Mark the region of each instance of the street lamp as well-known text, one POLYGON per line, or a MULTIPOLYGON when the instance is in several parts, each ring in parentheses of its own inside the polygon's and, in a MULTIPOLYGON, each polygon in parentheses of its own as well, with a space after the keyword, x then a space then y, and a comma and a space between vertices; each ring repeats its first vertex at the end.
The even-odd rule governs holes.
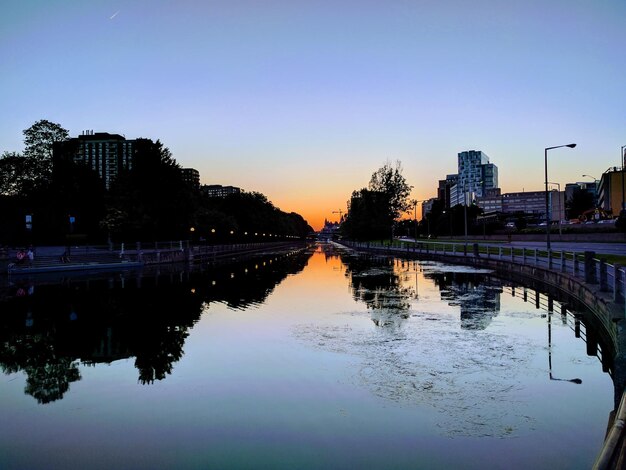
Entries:
MULTIPOLYGON (((468 234, 468 225, 467 212, 467 208, 471 199, 472 205, 473 203, 472 190, 472 186, 470 181, 469 190, 469 194, 467 194, 467 182, 465 181, 463 186, 464 190, 464 237, 467 242, 468 234)), ((482 180, 477 183, 481 186, 484 182, 482 180)))
POLYGON ((582 177, 586 177, 591 178, 594 180, 594 185, 593 202, 594 208, 597 207, 598 191, 598 182, 599 180, 593 176, 585 174, 583 174, 582 177))
POLYGON ((544 149, 544 159, 545 181, 545 198, 546 220, 546 241, 547 249, 549 252, 551 248, 550 241, 550 225, 551 223, 550 218, 549 203, 548 180, 548 168, 547 164, 548 150, 565 147, 572 148, 576 147, 575 143, 563 145, 550 147, 544 149))
MULTIPOLYGON (((415 240, 417 240, 417 230, 418 226, 416 216, 416 212, 417 204, 421 202, 425 202, 429 200, 420 200, 412 199, 411 201, 410 199, 410 204, 414 205, 414 214, 415 236, 415 240)), ((422 212, 422 217, 427 219, 428 229, 428 235, 430 235, 430 222, 428 217, 423 213, 422 212)))
POLYGON ((624 215, 623 214, 626 209, 625 204, 625 197, 624 172, 625 168, 624 168, 626 161, 626 155, 624 151, 626 147, 626 145, 622 145, 624 146, 621 146, 620 154, 620 158, 622 186, 622 200, 620 216, 624 215))
POLYGON ((467 214, 467 206, 468 202, 467 197, 467 184, 465 181, 463 186, 464 206, 464 237, 466 242, 467 240, 468 233, 467 214))
MULTIPOLYGON (((448 216, 448 221, 450 236, 451 239, 453 235, 452 230, 452 212, 449 208, 447 212, 448 216)), ((442 214, 446 214, 446 210, 442 211, 442 214)))
POLYGON ((419 201, 415 199, 411 200, 410 203, 414 205, 414 236, 416 242, 417 240, 417 224, 416 213, 417 205, 419 201))

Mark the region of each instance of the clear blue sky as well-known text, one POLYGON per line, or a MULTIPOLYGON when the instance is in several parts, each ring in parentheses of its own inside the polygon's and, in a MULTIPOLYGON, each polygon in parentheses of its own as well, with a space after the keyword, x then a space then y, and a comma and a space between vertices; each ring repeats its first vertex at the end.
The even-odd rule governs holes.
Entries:
POLYGON ((203 183, 229 184, 263 192, 283 210, 300 212, 314 225, 344 206, 352 191, 367 185, 370 175, 388 160, 402 160, 405 175, 418 200, 434 196, 437 180, 456 171, 456 153, 472 149, 484 151, 499 168, 502 191, 542 190, 544 147, 576 142, 577 149, 559 149, 550 153, 550 180, 562 183, 584 180, 582 173, 598 177, 610 166, 618 165, 620 146, 626 144, 626 3, 622 0, 429 1, 415 0, 358 1, 116 0, 4 0, 0 17, 0 152, 22 150, 22 130, 41 118, 60 123, 74 136, 87 129, 162 140, 182 166, 198 168, 203 183))

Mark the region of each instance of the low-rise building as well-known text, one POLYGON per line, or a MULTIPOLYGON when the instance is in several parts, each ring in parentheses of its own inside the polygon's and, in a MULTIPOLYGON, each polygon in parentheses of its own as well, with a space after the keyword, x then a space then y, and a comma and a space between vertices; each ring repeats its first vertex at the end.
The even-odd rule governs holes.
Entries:
POLYGON ((232 186, 212 185, 203 185, 200 190, 208 197, 214 197, 223 198, 229 195, 233 194, 237 194, 241 193, 241 189, 237 187, 232 186))
MULTIPOLYGON (((546 218, 546 195, 545 191, 516 192, 501 194, 499 188, 494 188, 493 191, 487 192, 485 196, 476 199, 477 205, 487 213, 499 212, 505 214, 523 214, 538 221, 544 221, 546 218)), ((556 221, 565 219, 565 192, 555 190, 548 192, 548 205, 550 212, 550 220, 556 221)))
POLYGON ((621 212, 625 209, 626 198, 625 189, 626 191, 625 178, 625 168, 611 167, 602 174, 598 188, 598 202, 597 207, 608 213, 610 213, 615 217, 619 216, 621 212))

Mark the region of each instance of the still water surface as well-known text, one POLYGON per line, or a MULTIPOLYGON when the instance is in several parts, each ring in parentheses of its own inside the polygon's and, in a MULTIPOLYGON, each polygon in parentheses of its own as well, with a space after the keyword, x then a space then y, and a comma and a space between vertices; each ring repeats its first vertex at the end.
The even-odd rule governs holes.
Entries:
POLYGON ((116 274, 93 279, 66 279, 54 286, 37 277, 9 287, 20 294, 2 302, 0 414, 0 468, 468 468, 590 468, 600 447, 613 401, 613 385, 597 358, 586 355, 585 324, 580 325, 582 338, 576 338, 574 313, 562 314, 558 301, 549 315, 547 297, 527 292, 528 303, 521 298, 524 288, 496 279, 485 271, 434 263, 361 257, 329 245, 319 245, 313 250, 248 259, 231 266, 188 272, 170 271, 116 274))

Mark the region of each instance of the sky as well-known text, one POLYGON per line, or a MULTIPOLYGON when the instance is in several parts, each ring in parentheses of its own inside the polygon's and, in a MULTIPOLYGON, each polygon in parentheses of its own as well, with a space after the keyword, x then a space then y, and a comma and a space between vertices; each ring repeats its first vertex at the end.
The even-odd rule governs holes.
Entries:
POLYGON ((482 150, 498 168, 502 192, 543 190, 545 147, 574 143, 578 146, 549 151, 549 180, 562 184, 599 178, 610 167, 620 165, 620 147, 626 144, 626 3, 622 0, 473 0, 387 0, 383 1, 215 0, 3 0, 0 21, 0 152, 23 150, 23 130, 42 118, 61 124, 74 137, 86 129, 161 140, 181 166, 199 169, 202 184, 236 185, 247 191, 262 191, 279 209, 301 213, 315 229, 344 211, 352 191, 366 187, 372 174, 387 162, 401 161, 413 198, 421 200, 436 196, 437 181, 457 171, 457 153, 467 150, 482 150))

